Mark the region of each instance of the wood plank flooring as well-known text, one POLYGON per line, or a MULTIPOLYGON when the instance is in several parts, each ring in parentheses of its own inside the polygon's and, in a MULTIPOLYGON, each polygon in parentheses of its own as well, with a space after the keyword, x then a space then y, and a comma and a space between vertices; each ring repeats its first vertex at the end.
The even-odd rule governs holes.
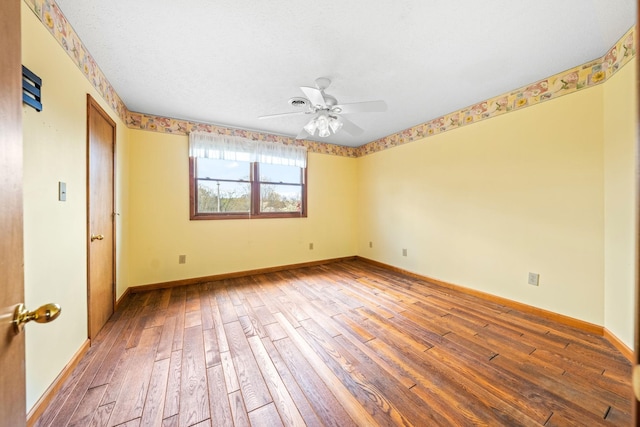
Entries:
POLYGON ((630 363, 603 338, 358 261, 345 261, 332 264, 130 295, 102 330, 95 342, 36 425, 41 426, 161 426, 371 426, 375 425, 454 426, 478 425, 533 426, 564 426, 629 425, 631 409, 630 363))

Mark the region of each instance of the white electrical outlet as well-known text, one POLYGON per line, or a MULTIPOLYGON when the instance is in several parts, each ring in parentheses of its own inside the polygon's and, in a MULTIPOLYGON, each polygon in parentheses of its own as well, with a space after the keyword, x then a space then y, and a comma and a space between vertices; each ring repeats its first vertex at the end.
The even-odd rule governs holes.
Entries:
POLYGON ((185 264, 186 262, 186 255, 179 255, 179 264, 185 264))
POLYGON ((539 286, 539 275, 540 274, 536 273, 529 272, 528 277, 528 284, 531 285, 535 286, 539 286))
POLYGON ((309 243, 309 250, 313 250, 314 248, 314 243, 309 243))
POLYGON ((402 249, 402 255, 406 257, 407 255, 407 249, 402 249))
POLYGON ((369 248, 372 248, 373 246, 373 245, 372 241, 369 241, 369 248))

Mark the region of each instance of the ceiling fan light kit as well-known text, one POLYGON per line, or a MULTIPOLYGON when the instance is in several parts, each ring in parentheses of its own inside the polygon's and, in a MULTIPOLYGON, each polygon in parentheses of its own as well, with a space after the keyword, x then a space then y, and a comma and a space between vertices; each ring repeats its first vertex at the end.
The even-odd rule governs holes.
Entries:
POLYGON ((262 119, 305 114, 316 114, 305 126, 295 139, 300 139, 317 134, 322 139, 343 130, 353 136, 359 136, 364 130, 340 114, 348 114, 386 111, 386 103, 382 100, 343 104, 339 104, 336 98, 323 92, 332 82, 327 78, 322 77, 315 80, 316 88, 302 86, 300 88, 307 98, 297 97, 289 99, 288 103, 297 108, 307 107, 305 111, 282 113, 258 117, 262 119))
POLYGON ((330 116, 330 118, 329 125, 334 134, 338 132, 342 127, 343 126, 341 121, 336 117, 332 116, 330 116))
POLYGON ((318 116, 310 120, 303 128, 305 132, 312 136, 318 131, 318 137, 327 137, 338 132, 343 126, 343 124, 337 116, 328 115, 325 111, 318 113, 318 116))

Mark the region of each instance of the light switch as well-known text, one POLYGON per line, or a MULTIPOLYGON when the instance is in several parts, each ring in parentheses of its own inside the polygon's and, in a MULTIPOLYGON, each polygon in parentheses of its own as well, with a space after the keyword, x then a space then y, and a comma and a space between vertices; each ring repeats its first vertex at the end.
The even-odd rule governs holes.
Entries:
POLYGON ((59 201, 66 201, 67 192, 66 187, 66 183, 64 182, 59 182, 59 201))

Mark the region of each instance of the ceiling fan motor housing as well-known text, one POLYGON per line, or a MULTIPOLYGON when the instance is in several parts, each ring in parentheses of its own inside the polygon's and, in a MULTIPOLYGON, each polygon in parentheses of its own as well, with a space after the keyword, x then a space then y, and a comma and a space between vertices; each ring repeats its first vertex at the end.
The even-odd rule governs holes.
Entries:
POLYGON ((297 135, 296 139, 312 136, 317 132, 319 137, 327 137, 338 132, 342 129, 353 136, 361 135, 363 130, 341 114, 377 112, 385 112, 387 108, 384 101, 371 101, 343 104, 339 104, 335 97, 324 92, 331 83, 330 79, 322 77, 316 80, 316 87, 299 86, 306 97, 293 97, 288 100, 289 105, 298 108, 305 108, 305 110, 263 116, 259 118, 263 119, 294 115, 306 115, 311 114, 315 116, 304 126, 302 131, 297 135))
POLYGON ((328 107, 332 107, 338 104, 338 102, 336 98, 323 92, 325 103, 328 107))

